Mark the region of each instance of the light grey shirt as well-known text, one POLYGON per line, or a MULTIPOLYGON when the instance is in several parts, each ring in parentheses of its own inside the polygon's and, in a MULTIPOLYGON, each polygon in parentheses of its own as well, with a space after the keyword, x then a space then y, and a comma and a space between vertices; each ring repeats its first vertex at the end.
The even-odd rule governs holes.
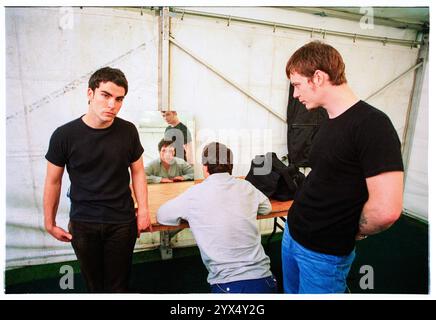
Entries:
POLYGON ((182 176, 186 180, 194 180, 194 170, 193 166, 188 163, 180 158, 174 157, 174 162, 170 166, 168 170, 166 170, 161 162, 161 159, 159 158, 152 161, 146 165, 145 170, 147 177, 147 183, 160 183, 162 178, 173 178, 177 176, 182 176))
POLYGON ((248 181, 236 178, 226 173, 218 173, 211 175, 201 183, 193 186, 182 194, 161 206, 157 213, 157 219, 160 224, 169 225, 178 225, 181 219, 187 220, 199 248, 203 262, 209 273, 207 281, 211 284, 222 283, 242 280, 257 279, 267 277, 271 275, 269 258, 265 253, 261 244, 261 236, 257 224, 257 214, 268 214, 271 210, 271 205, 269 199, 248 181))

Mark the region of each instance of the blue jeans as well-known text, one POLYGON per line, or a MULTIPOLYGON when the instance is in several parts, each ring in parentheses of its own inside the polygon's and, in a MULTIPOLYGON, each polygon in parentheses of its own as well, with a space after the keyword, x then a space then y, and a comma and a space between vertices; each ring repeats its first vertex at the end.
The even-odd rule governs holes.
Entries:
POLYGON ((269 276, 269 277, 257 279, 244 280, 225 283, 215 284, 211 285, 211 292, 214 293, 277 293, 277 282, 274 276, 269 276))
POLYGON ((344 293, 346 289, 346 279, 355 256, 355 249, 348 256, 339 256, 324 254, 307 249, 294 240, 289 233, 287 222, 283 233, 282 244, 282 257, 283 285, 285 293, 304 293, 311 294, 334 293, 344 293))
POLYGON ((126 293, 129 289, 129 281, 132 263, 133 252, 137 234, 136 219, 131 222, 124 224, 112 224, 92 223, 70 220, 69 229, 73 237, 71 243, 79 262, 81 271, 86 283, 88 291, 92 293, 126 293))

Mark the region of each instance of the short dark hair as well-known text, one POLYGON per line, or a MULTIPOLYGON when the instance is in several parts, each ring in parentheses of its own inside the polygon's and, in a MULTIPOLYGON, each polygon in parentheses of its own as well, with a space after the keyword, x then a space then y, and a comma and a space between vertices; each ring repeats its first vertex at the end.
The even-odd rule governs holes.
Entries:
POLYGON ((169 140, 162 139, 159 143, 158 146, 158 151, 160 152, 163 147, 165 146, 169 146, 173 144, 173 141, 169 140))
POLYGON ((291 74, 292 73, 296 72, 305 77, 312 78, 316 70, 320 70, 328 74, 331 84, 336 85, 347 83, 345 72, 345 65, 339 52, 333 47, 320 41, 313 41, 303 46, 293 53, 286 65, 286 74, 289 79, 291 74))
POLYGON ((212 142, 207 145, 203 150, 202 155, 202 164, 206 166, 208 170, 209 174, 220 173, 224 173, 226 172, 230 174, 232 173, 233 165, 233 153, 228 147, 223 144, 216 142, 212 142))
POLYGON ((127 95, 128 89, 128 82, 123 72, 119 69, 108 67, 104 67, 94 72, 90 78, 88 83, 88 87, 95 91, 96 88, 98 88, 101 82, 112 82, 121 87, 125 88, 125 95, 127 95))

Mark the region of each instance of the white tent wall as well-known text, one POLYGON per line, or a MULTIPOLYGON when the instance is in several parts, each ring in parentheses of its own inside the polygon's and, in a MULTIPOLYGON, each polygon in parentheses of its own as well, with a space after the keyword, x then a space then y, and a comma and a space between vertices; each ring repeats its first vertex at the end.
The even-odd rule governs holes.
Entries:
MULTIPOLYGON (((429 117, 428 98, 428 94, 423 94, 420 100, 414 135, 412 142, 410 159, 407 171, 404 198, 404 210, 408 213, 424 220, 428 221, 428 122, 429 117)), ((423 93, 428 93, 428 66, 425 70, 425 75, 422 90, 423 93)))
MULTIPOLYGON (((139 11, 108 8, 88 8, 63 10, 56 8, 6 8, 7 110, 7 239, 6 262, 8 268, 26 265, 75 259, 69 244, 64 244, 54 240, 43 231, 42 197, 46 162, 44 158, 50 136, 54 129, 86 112, 86 94, 87 80, 92 72, 101 66, 110 65, 124 70, 131 85, 120 116, 137 124, 144 111, 158 110, 158 18, 149 12, 140 15, 139 11), (71 19, 75 22, 70 29, 66 19, 71 19)), ((180 111, 186 111, 194 116, 196 143, 196 174, 199 178, 198 165, 202 148, 208 142, 218 140, 227 144, 234 150, 236 162, 234 175, 244 175, 248 172, 250 161, 256 154, 273 151, 281 156, 286 154, 286 123, 265 109, 176 46, 170 43, 170 109, 180 111)), ((173 39, 285 118, 289 85, 284 69, 287 60, 294 50, 310 40, 324 38, 321 34, 299 31, 219 19, 177 14, 171 13, 171 34, 173 39)), ((343 54, 349 83, 360 97, 365 98, 417 63, 418 49, 392 44, 327 35, 324 40, 334 46, 343 54)), ((236 8, 186 8, 249 18, 341 31, 410 40, 415 40, 415 31, 377 26, 372 29, 362 29, 358 22, 316 16, 280 8, 236 8)), ((403 136, 407 109, 413 83, 413 72, 367 102, 386 112, 392 120, 399 136, 403 136)), ((69 181, 65 176, 58 218, 61 226, 67 226, 69 202, 65 195, 69 181)), ((159 234, 142 234, 136 249, 146 248, 158 243, 159 234)), ((186 230, 175 237, 176 245, 185 245, 194 243, 190 231, 186 230)), ((264 221, 259 224, 263 231, 270 230, 272 221, 264 221)))
MULTIPOLYGON (((302 45, 311 40, 322 38, 318 35, 300 31, 278 28, 274 32, 273 28, 261 25, 188 15, 179 14, 172 19, 171 33, 177 42, 256 97, 285 118, 288 96, 289 82, 285 74, 285 67, 290 54, 302 45)), ((220 138, 234 149, 237 165, 234 171, 234 175, 245 175, 248 171, 251 159, 260 152, 274 151, 281 156, 286 154, 286 123, 275 116, 186 53, 173 45, 171 49, 171 109, 176 110, 189 110, 195 115, 197 131, 197 143, 196 158, 200 159, 202 146, 214 139, 220 138), (256 134, 265 139, 249 139, 256 134)), ((328 36, 324 40, 338 49, 344 57, 348 81, 357 94, 364 99, 416 64, 418 49, 372 41, 353 41, 353 39, 334 36, 328 36)), ((219 14, 281 22, 292 21, 292 25, 307 25, 310 20, 316 28, 352 32, 369 33, 359 27, 359 23, 332 18, 324 18, 277 8, 195 8, 196 11, 214 12, 219 14)), ((407 110, 413 82, 413 71, 394 85, 368 101, 389 115, 400 137, 403 135, 407 110)), ((376 26, 374 34, 404 39, 415 39, 416 33, 393 28, 376 26)))

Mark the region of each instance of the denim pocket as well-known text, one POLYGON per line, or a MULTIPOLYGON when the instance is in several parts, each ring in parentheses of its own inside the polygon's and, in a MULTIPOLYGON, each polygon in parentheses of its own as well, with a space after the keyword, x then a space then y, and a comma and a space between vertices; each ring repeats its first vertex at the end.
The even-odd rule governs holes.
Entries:
POLYGON ((225 293, 229 294, 236 293, 243 293, 244 286, 236 282, 234 283, 221 284, 217 284, 213 285, 214 288, 213 293, 225 293))
POLYGON ((230 290, 230 288, 226 286, 224 288, 223 286, 219 284, 215 284, 214 287, 214 292, 219 293, 231 293, 230 290))

